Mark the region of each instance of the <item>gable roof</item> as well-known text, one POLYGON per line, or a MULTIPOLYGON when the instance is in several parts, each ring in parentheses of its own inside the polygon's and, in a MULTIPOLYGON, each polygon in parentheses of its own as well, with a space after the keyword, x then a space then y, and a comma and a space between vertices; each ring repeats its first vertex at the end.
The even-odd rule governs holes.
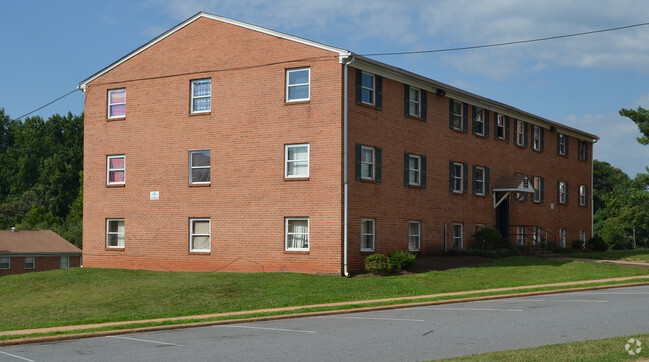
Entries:
POLYGON ((51 230, 40 230, 36 231, 20 230, 15 231, 5 230, 0 230, 0 255, 81 255, 82 251, 78 248, 51 230))

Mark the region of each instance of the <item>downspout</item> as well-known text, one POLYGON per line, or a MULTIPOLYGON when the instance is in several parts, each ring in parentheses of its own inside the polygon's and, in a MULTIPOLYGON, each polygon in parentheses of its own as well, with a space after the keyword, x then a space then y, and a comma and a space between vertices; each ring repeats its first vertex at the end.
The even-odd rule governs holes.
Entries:
POLYGON ((353 57, 345 59, 344 68, 343 93, 343 275, 346 277, 350 277, 348 269, 348 66, 354 62, 355 58, 353 57))

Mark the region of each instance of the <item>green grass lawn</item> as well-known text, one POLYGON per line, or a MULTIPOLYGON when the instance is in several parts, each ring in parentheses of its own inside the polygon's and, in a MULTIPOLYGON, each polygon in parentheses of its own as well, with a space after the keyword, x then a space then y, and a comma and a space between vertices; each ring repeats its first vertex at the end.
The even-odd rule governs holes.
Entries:
POLYGON ((2 298, 2 317, 0 321, 0 330, 8 330, 167 317, 316 304, 321 303, 431 294, 438 293, 563 282, 649 274, 649 270, 613 265, 603 265, 587 262, 573 262, 538 258, 510 257, 484 266, 388 277, 361 277, 349 278, 289 273, 217 273, 163 272, 111 269, 77 268, 10 276, 0 278, 0 294, 2 298))
POLYGON ((608 250, 610 251, 600 252, 572 253, 566 254, 566 257, 577 258, 597 259, 604 260, 619 260, 624 261, 645 262, 649 262, 649 250, 608 250))

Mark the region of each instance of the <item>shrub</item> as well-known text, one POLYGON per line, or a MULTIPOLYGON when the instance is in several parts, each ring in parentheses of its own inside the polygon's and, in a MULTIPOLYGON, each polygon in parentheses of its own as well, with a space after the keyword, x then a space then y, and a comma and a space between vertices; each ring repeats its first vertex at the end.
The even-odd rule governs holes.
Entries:
POLYGON ((392 270, 388 259, 385 255, 376 253, 378 254, 371 254, 365 258, 365 267, 366 271, 372 274, 377 275, 385 275, 391 272, 392 270))
POLYGON ((404 251, 399 250, 397 251, 393 251, 388 254, 388 261, 391 269, 401 269, 406 270, 414 266, 416 258, 414 254, 404 251))
POLYGON ((573 249, 562 247, 549 247, 548 250, 554 253, 561 253, 565 254, 569 253, 573 253, 574 251, 573 249))
POLYGON ((584 242, 581 240, 573 240, 571 244, 572 249, 581 250, 585 249, 584 248, 584 242))
POLYGON ((601 237, 597 236, 596 236, 592 238, 586 243, 586 248, 589 249, 597 251, 604 251, 608 250, 608 246, 601 237))
POLYGON ((507 238, 503 238, 497 229, 491 228, 483 228, 472 235, 474 239, 474 248, 479 249, 488 249, 492 250, 497 249, 505 249, 511 247, 510 242, 507 238))
POLYGON ((491 258, 502 258, 523 255, 520 251, 516 249, 495 249, 491 250, 477 249, 451 249, 445 254, 448 256, 475 256, 491 258))

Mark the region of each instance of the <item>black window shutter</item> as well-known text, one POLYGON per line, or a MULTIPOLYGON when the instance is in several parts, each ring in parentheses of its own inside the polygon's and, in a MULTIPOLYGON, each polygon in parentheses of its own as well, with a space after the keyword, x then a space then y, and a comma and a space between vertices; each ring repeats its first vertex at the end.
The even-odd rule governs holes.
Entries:
POLYGON ((407 152, 405 152, 404 155, 404 185, 407 186, 410 184, 409 181, 409 158, 410 154, 407 152))
POLYGON ((380 183, 381 181, 382 183, 382 149, 378 147, 375 148, 376 156, 375 154, 376 160, 376 181, 380 183))
POLYGON ((376 81, 375 87, 376 85, 375 102, 376 107, 378 110, 382 110, 382 77, 377 75, 375 75, 375 83, 376 81))
POLYGON ((569 154, 569 136, 565 135, 564 137, 565 141, 565 151, 567 157, 569 154))
POLYGON ((355 147, 355 179, 357 180, 361 180, 361 153, 362 153, 360 144, 356 144, 355 147))
POLYGON ((544 200, 544 178, 540 178, 540 194, 541 202, 545 201, 544 200))
POLYGON ((361 106, 362 102, 362 70, 358 69, 356 69, 356 104, 361 106))
POLYGON ((454 162, 451 160, 449 163, 449 187, 450 191, 454 191, 454 175, 455 177, 454 170, 454 162))
POLYGON ((410 116, 410 112, 409 107, 410 103, 409 94, 410 87, 408 84, 404 84, 404 115, 406 118, 410 116))
POLYGON ((449 126, 452 130, 453 128, 454 108, 454 100, 451 98, 449 98, 449 126))
POLYGON ((485 109, 484 112, 484 135, 485 137, 489 137, 489 128, 490 124, 489 119, 490 118, 489 115, 490 111, 485 109))
POLYGON ((588 161, 589 159, 589 143, 585 141, 584 142, 585 160, 588 161))
POLYGON ((505 116, 505 137, 507 142, 511 141, 510 140, 510 121, 509 116, 505 116))
POLYGON ((472 107, 472 132, 473 134, 477 134, 477 108, 474 104, 472 107))
POLYGON ((560 199, 561 192, 559 191, 561 191, 560 187, 561 181, 557 181, 557 204, 558 204, 562 203, 560 202, 561 198, 560 199))
POLYGON ((529 139, 528 135, 529 131, 529 124, 526 122, 524 122, 524 146, 527 147, 529 146, 529 139))
POLYGON ((467 103, 463 103, 463 124, 464 132, 467 133, 468 133, 468 105, 467 103))
POLYGON ((421 111, 421 115, 420 115, 423 121, 426 122, 427 116, 427 92, 424 90, 420 90, 421 111))
POLYGON ((587 186, 584 186, 585 190, 585 206, 588 206, 589 202, 589 191, 587 186))
POLYGON ((567 181, 565 184, 566 200, 566 204, 570 203, 569 202, 569 185, 567 181))
POLYGON ((472 181, 473 179, 472 186, 472 193, 475 194, 477 193, 478 186, 477 179, 477 169, 476 165, 472 165, 472 181))
MULTIPOLYGON (((562 134, 558 133, 557 134, 557 155, 560 155, 561 149, 560 143, 561 137, 562 134)), ((564 137, 564 143, 565 141, 565 135, 564 137)))
POLYGON ((498 121, 497 123, 498 117, 498 113, 496 112, 494 112, 494 139, 497 139, 498 135, 498 121))
POLYGON ((484 189, 485 195, 489 195, 490 181, 490 171, 489 167, 485 167, 485 180, 484 184, 485 190, 484 189))
POLYGON ((544 151, 544 128, 540 128, 540 150, 543 151, 544 151))
POLYGON ((421 156, 421 185, 424 189, 426 186, 426 177, 427 173, 426 160, 426 156, 421 156))
POLYGON ((464 193, 468 193, 469 188, 468 181, 468 164, 466 163, 463 164, 464 173, 463 178, 464 178, 463 182, 463 186, 464 190, 463 191, 464 193))

